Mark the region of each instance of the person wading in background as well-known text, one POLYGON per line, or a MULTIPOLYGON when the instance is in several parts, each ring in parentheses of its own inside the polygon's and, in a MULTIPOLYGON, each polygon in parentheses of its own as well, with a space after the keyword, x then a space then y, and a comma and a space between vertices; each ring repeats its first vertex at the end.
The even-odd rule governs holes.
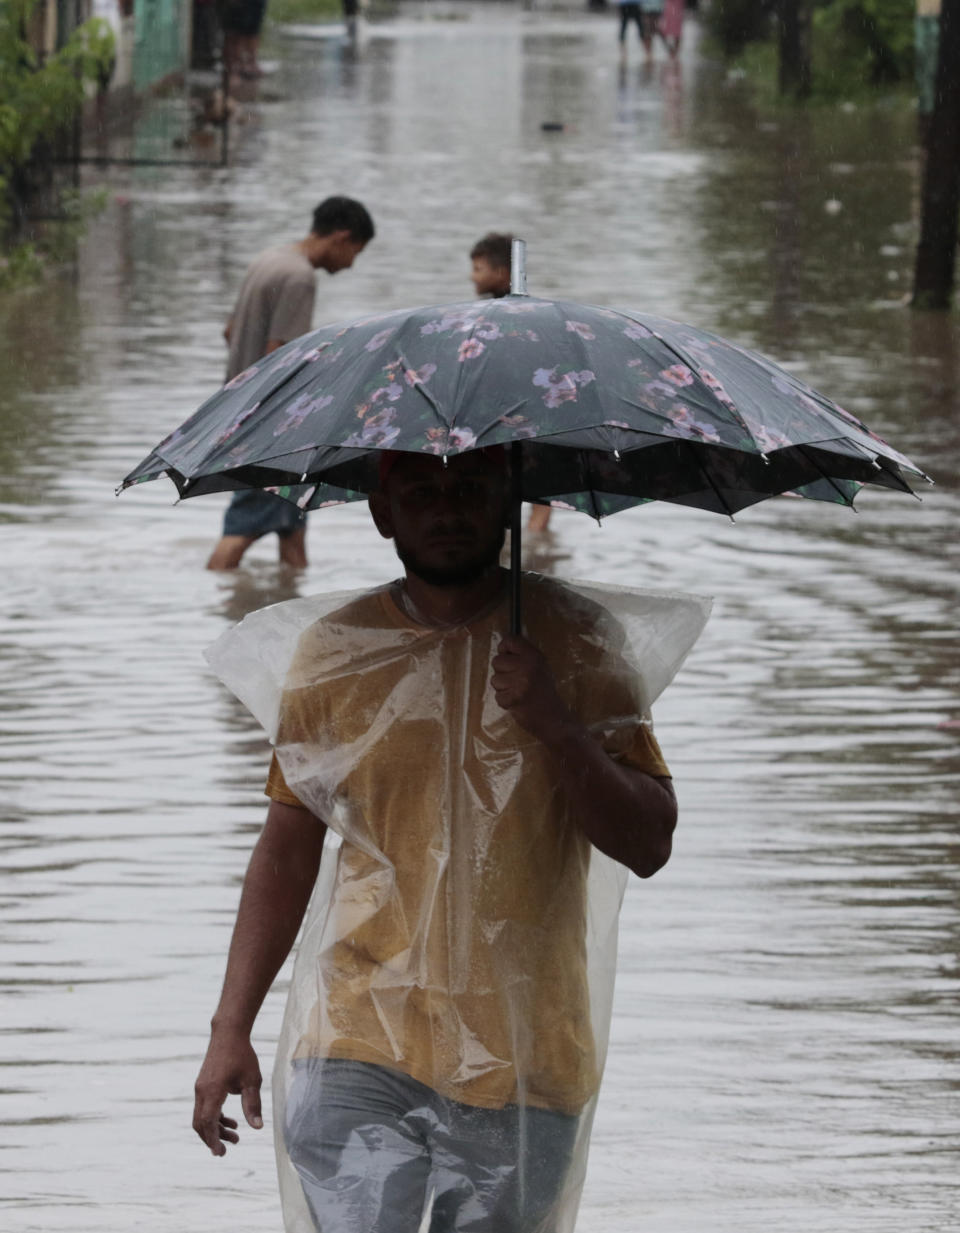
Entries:
MULTIPOLYGON (((309 234, 302 240, 266 250, 249 266, 224 333, 229 349, 226 381, 232 380, 259 359, 310 330, 316 289, 316 269, 322 269, 331 275, 348 268, 375 234, 371 216, 360 202, 337 195, 323 200, 315 209, 309 234)), ((220 539, 207 563, 208 570, 236 569, 249 546, 264 535, 275 532, 279 538, 279 560, 297 569, 306 566, 306 514, 284 498, 256 490, 243 490, 235 493, 227 510, 220 539)))

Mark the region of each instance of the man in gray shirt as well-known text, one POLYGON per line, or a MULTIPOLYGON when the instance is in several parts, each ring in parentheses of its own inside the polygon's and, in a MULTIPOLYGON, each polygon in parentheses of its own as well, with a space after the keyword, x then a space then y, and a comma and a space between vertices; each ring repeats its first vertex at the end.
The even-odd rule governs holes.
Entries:
MULTIPOLYGON (((227 382, 259 359, 311 329, 317 268, 332 274, 349 267, 374 235, 374 225, 365 207, 356 200, 338 196, 325 199, 315 208, 310 232, 303 240, 268 249, 253 262, 244 277, 233 312, 223 333, 229 347, 227 382)), ((222 536, 206 565, 209 570, 235 569, 249 546, 267 533, 278 534, 280 561, 298 569, 305 567, 306 514, 284 498, 256 490, 243 490, 234 494, 225 516, 222 536)))

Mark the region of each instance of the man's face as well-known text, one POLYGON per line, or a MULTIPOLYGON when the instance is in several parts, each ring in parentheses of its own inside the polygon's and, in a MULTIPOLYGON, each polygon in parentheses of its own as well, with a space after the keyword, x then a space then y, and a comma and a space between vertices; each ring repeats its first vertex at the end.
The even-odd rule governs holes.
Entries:
POLYGON ((472 258, 471 276, 477 297, 493 295, 498 296, 509 293, 510 283, 510 272, 508 267, 492 265, 488 259, 483 257, 472 258))
POLYGON ((351 267, 355 259, 365 247, 365 242, 354 239, 349 231, 344 230, 330 234, 322 262, 323 267, 329 274, 334 274, 340 271, 351 267))
POLYGON ((478 580, 498 563, 504 542, 508 500, 506 470, 478 451, 450 458, 447 466, 436 456, 403 456, 391 469, 383 492, 372 494, 369 504, 380 533, 394 540, 397 553, 408 572, 435 586, 462 586, 478 580))

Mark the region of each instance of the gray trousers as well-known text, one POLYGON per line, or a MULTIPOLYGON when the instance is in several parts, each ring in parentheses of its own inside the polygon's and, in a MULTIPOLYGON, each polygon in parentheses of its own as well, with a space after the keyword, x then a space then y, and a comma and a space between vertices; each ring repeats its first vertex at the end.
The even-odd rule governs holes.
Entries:
POLYGON ((300 1177, 317 1233, 417 1233, 432 1195, 429 1233, 551 1233, 577 1133, 578 1117, 532 1108, 483 1109, 450 1101, 400 1072, 370 1064, 338 1060, 306 1059, 294 1063, 294 1079, 287 1099, 285 1135, 287 1151, 300 1177))

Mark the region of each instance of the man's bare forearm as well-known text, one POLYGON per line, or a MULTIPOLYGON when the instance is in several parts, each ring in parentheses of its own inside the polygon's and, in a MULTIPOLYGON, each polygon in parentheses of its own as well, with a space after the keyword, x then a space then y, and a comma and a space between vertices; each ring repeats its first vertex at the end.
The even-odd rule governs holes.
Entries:
POLYGON ((640 877, 650 877, 669 860, 677 817, 676 799, 670 779, 650 776, 632 767, 615 762, 591 734, 575 721, 563 725, 544 742, 550 752, 558 777, 570 800, 574 814, 583 831, 597 848, 625 865, 640 877))
POLYGON ((271 801, 266 824, 255 847, 246 874, 229 953, 223 991, 211 1025, 215 1029, 249 1034, 262 1003, 295 940, 318 873, 325 827, 306 810, 271 801))

